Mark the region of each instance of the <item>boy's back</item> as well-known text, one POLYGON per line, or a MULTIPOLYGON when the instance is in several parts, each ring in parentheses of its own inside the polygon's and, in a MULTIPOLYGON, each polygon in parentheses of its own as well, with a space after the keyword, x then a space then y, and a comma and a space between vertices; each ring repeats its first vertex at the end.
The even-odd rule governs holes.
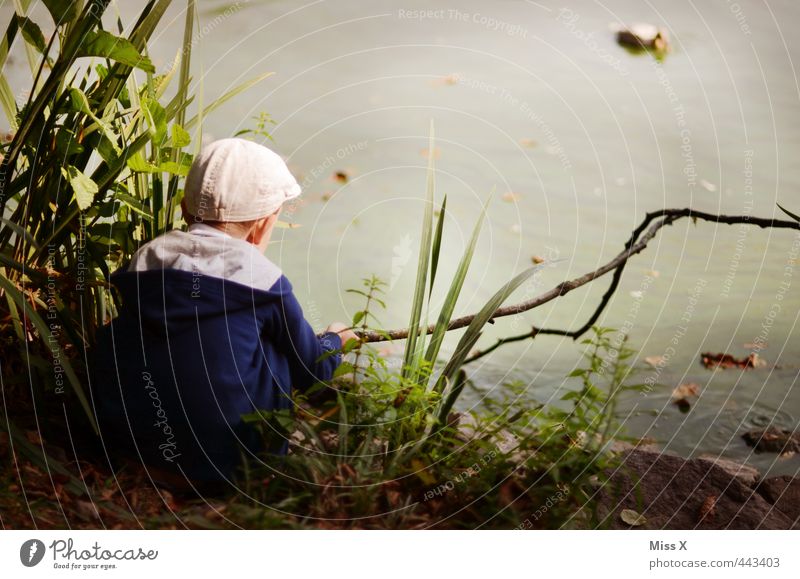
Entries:
POLYGON ((306 388, 316 381, 329 379, 340 362, 339 354, 319 359, 327 351, 341 348, 340 335, 330 331, 319 339, 305 319, 287 278, 261 253, 264 246, 234 236, 195 220, 188 232, 172 231, 143 246, 134 256, 127 270, 115 273, 111 280, 121 293, 122 306, 118 317, 100 332, 93 358, 92 395, 107 450, 122 449, 157 471, 195 482, 229 481, 240 458, 240 449, 251 452, 259 449, 255 433, 244 426, 239 416, 258 410, 289 408, 291 388, 306 388))

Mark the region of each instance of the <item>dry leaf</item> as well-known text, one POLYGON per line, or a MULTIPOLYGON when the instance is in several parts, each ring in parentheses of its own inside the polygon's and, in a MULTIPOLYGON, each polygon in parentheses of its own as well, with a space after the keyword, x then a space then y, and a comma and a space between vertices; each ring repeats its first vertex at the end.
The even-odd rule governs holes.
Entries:
POLYGON ((276 221, 274 226, 276 227, 274 228, 289 229, 295 229, 301 227, 302 227, 302 225, 298 223, 292 223, 284 221, 276 221))
POLYGON ((674 389, 672 395, 673 399, 678 399, 685 398, 691 396, 698 396, 701 388, 699 384, 695 383, 685 383, 680 385, 674 389))
POLYGON ((630 509, 623 509, 620 514, 622 521, 631 526, 641 526, 647 523, 647 518, 635 511, 630 509))
POLYGON ((766 362, 762 359, 756 353, 752 353, 745 358, 738 358, 726 353, 701 353, 701 362, 704 367, 709 369, 718 368, 724 369, 733 368, 745 369, 762 367, 766 366, 766 362))
POLYGON ((716 513, 715 506, 716 508, 717 496, 711 495, 705 499, 700 508, 698 514, 698 522, 702 522, 706 517, 709 521, 713 520, 716 513))
POLYGON ((345 184, 349 181, 349 175, 344 171, 336 171, 334 174, 334 179, 340 183, 345 184))
POLYGON ((717 191, 717 186, 714 184, 704 179, 700 179, 700 183, 702 187, 711 192, 713 192, 717 191))
POLYGON ((648 364, 654 367, 658 367, 658 366, 663 364, 664 360, 664 356, 649 356, 644 358, 644 361, 648 364))
POLYGON ((502 200, 506 202, 514 202, 520 199, 521 195, 517 193, 508 191, 502 195, 502 200))
POLYGON ((537 265, 543 263, 547 260, 541 256, 535 255, 531 257, 531 259, 532 263, 537 265))

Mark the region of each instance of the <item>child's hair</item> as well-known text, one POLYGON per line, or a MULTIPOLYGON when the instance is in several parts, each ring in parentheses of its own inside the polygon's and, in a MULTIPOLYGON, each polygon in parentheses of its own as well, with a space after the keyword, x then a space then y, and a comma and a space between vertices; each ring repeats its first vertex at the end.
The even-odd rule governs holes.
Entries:
POLYGON ((237 238, 246 238, 253 229, 263 218, 237 222, 231 222, 217 221, 200 219, 186 212, 184 218, 188 224, 203 223, 225 232, 237 238))

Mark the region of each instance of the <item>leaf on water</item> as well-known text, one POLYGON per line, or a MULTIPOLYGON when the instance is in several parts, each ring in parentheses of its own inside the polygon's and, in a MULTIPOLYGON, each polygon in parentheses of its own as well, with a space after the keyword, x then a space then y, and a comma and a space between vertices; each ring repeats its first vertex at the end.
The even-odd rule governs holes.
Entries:
POLYGON ((420 154, 425 158, 428 159, 432 157, 434 160, 438 160, 441 156, 441 149, 438 147, 434 147, 431 154, 431 149, 427 148, 420 150, 420 154))
POLYGON ((710 192, 716 192, 718 187, 714 184, 704 179, 700 179, 699 183, 700 183, 703 188, 710 192))
POLYGON ((545 258, 537 255, 535 255, 531 257, 531 261, 536 265, 538 265, 543 263, 547 260, 545 258))
POLYGON ((348 183, 349 179, 349 175, 344 171, 336 171, 334 174, 334 179, 338 182, 344 184, 348 183))
POLYGON ((73 166, 62 168, 62 173, 69 182, 74 192, 76 201, 81 211, 87 208, 92 204, 94 197, 98 191, 98 186, 92 179, 73 166))
POLYGON ((674 400, 683 399, 692 396, 698 396, 701 388, 699 384, 691 382, 689 383, 685 383, 680 385, 673 390, 672 397, 674 400))
POLYGON ((294 229, 302 227, 302 225, 298 223, 294 223, 283 221, 277 221, 274 226, 275 228, 286 229, 294 229))
POLYGON ((766 361, 759 357, 758 353, 751 353, 745 358, 738 358, 726 353, 710 353, 701 353, 701 364, 708 369, 716 369, 714 368, 727 369, 733 368, 744 369, 757 368, 766 366, 766 361))
POLYGON ((646 275, 650 276, 648 277, 656 278, 660 277, 660 272, 657 270, 650 269, 645 271, 646 275))
POLYGON ((504 193, 502 196, 502 200, 510 203, 515 202, 521 198, 521 195, 517 193, 509 191, 509 192, 504 193))
POLYGON ((663 356, 649 356, 644 358, 644 361, 648 364, 654 367, 658 367, 659 366, 664 365, 665 361, 663 356))
POLYGON ((641 526, 647 523, 647 518, 635 511, 630 509, 623 509, 620 514, 622 521, 631 526, 641 526))

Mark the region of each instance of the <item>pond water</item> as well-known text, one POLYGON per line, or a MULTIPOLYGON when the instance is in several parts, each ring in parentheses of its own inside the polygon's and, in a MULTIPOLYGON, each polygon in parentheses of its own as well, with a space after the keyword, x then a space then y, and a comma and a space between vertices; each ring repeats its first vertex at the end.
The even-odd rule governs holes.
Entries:
MULTIPOLYGON (((193 65, 205 101, 249 77, 270 70, 276 75, 206 118, 204 138, 229 136, 253 125, 262 110, 272 115, 272 146, 286 157, 305 190, 303 202, 290 217, 303 227, 280 231, 269 253, 291 279, 311 321, 319 329, 333 319, 348 320, 361 304, 348 290, 373 273, 387 281, 388 309, 380 315, 384 327, 404 327, 414 280, 427 155, 436 157, 438 198, 449 196, 440 280, 453 272, 482 204, 493 188, 496 192, 457 314, 474 312, 504 281, 531 264, 532 255, 561 259, 509 301, 520 300, 598 267, 615 255, 648 210, 687 206, 714 213, 778 216, 776 202, 800 212, 800 89, 793 63, 800 53, 789 26, 800 19, 800 5, 790 0, 765 3, 755 0, 658 3, 612 0, 601 3, 506 0, 491 2, 290 1, 201 2, 193 65), (673 49, 661 63, 648 54, 634 55, 616 45, 610 23, 652 22, 669 29, 673 49), (436 148, 428 152, 429 122, 435 122, 436 148)), ((649 394, 629 394, 621 403, 628 432, 649 438, 684 456, 708 453, 746 460, 766 472, 796 472, 800 459, 752 454, 739 436, 746 428, 770 424, 797 429, 800 419, 798 312, 800 303, 799 237, 793 232, 683 221, 662 230, 645 252, 631 260, 618 291, 599 323, 627 330, 641 376, 658 382, 649 394), (746 356, 753 342, 766 343, 763 369, 710 371, 701 366, 699 352, 711 351, 746 356), (702 386, 688 414, 671 403, 672 388, 688 381, 702 386), (643 358, 661 355, 663 367, 651 368, 643 358)), ((564 377, 581 361, 581 347, 571 340, 547 336, 503 347, 469 368, 474 386, 464 398, 465 406, 498 394, 509 380, 522 380, 537 400, 551 403, 577 384, 564 377)), ((605 278, 541 308, 488 327, 480 346, 536 326, 576 328, 592 313, 609 280, 605 278)), ((183 16, 175 9, 156 40, 152 56, 163 70, 179 48, 183 16)), ((126 23, 138 7, 128 3, 120 9, 126 23)))

